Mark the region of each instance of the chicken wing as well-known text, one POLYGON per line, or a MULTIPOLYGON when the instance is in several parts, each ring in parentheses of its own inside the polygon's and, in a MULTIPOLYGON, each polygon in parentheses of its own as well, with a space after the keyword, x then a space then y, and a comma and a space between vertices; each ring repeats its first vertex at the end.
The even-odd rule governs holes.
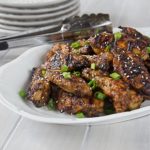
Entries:
POLYGON ((68 67, 68 69, 69 71, 83 69, 81 68, 88 67, 90 65, 89 61, 84 56, 70 53, 69 52, 65 52, 65 53, 61 51, 56 51, 54 55, 46 61, 44 65, 47 69, 56 70, 60 69, 62 65, 67 65, 68 67))
POLYGON ((112 78, 105 76, 99 71, 92 70, 88 68, 86 69, 84 69, 82 73, 83 77, 85 77, 87 79, 94 79, 96 82, 97 86, 101 88, 107 96, 111 97, 113 101, 114 107, 117 113, 118 112, 123 112, 129 110, 131 110, 139 108, 143 100, 142 96, 138 95, 134 90, 129 89, 129 87, 121 80, 113 80, 112 78))
POLYGON ((57 109, 61 112, 66 112, 70 114, 75 114, 79 112, 83 112, 87 117, 90 117, 99 116, 101 112, 103 112, 104 101, 95 99, 91 99, 93 100, 91 102, 89 98, 78 97, 70 93, 66 92, 62 90, 60 90, 58 94, 58 99, 56 103, 57 105, 57 109))
MULTIPOLYGON (((91 47, 92 46, 90 46, 88 41, 84 39, 81 39, 77 41, 75 43, 79 44, 78 45, 78 47, 75 47, 71 46, 71 52, 75 54, 86 55, 90 55, 94 53, 91 47)), ((73 43, 74 45, 74 42, 73 43)))
POLYGON ((40 107, 46 105, 48 102, 51 89, 51 86, 49 82, 43 77, 42 72, 42 68, 40 67, 38 68, 36 68, 33 74, 31 83, 30 84, 27 94, 27 99, 31 100, 35 105, 35 106, 40 107))
POLYGON ((69 44, 65 43, 56 43, 58 44, 54 44, 51 49, 47 52, 45 59, 45 61, 47 61, 52 58, 52 57, 57 51, 61 51, 62 53, 66 53, 67 51, 67 53, 71 51, 69 44))
POLYGON ((47 80, 55 84, 59 87, 63 89, 63 90, 74 94, 79 96, 83 97, 87 96, 88 97, 92 96, 92 91, 91 89, 85 81, 85 80, 81 78, 76 76, 77 75, 71 75, 70 74, 71 78, 67 79, 66 80, 60 71, 49 70, 47 71, 45 76, 47 80))
POLYGON ((144 61, 149 59, 150 57, 148 53, 147 48, 148 47, 150 46, 150 39, 147 37, 143 35, 134 29, 133 28, 125 27, 119 27, 122 29, 121 33, 122 35, 120 39, 115 42, 115 50, 122 51, 122 50, 126 51, 130 51, 134 53, 136 56, 140 57, 140 59, 144 60, 144 61))
POLYGON ((101 70, 106 73, 108 73, 112 67, 113 55, 113 54, 109 52, 104 52, 106 53, 102 53, 101 55, 85 55, 85 56, 91 64, 94 63, 96 64, 96 68, 100 69, 101 70))
POLYGON ((88 39, 90 45, 95 53, 95 54, 99 54, 110 50, 113 45, 114 37, 112 33, 104 32, 103 32, 99 34, 94 37, 92 37, 88 39))
POLYGON ((133 87, 138 90, 140 90, 146 95, 150 95, 150 75, 142 60, 138 57, 133 54, 134 53, 128 52, 120 52, 119 54, 117 53, 114 54, 114 58, 113 62, 114 70, 118 72, 122 77, 124 81, 125 81, 133 87))

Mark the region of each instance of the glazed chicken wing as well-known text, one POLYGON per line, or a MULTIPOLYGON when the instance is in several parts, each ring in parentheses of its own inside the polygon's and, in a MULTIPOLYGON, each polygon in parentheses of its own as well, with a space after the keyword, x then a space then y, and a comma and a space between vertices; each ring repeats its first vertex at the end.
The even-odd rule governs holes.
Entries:
POLYGON ((51 49, 47 52, 46 56, 45 61, 47 61, 52 58, 52 57, 56 52, 61 51, 62 53, 66 53, 70 52, 71 49, 70 48, 68 44, 64 43, 56 43, 58 44, 54 44, 51 49))
POLYGON ((120 52, 119 54, 117 53, 114 54, 114 58, 113 62, 114 70, 115 70, 121 75, 124 80, 125 81, 133 87, 138 90, 140 90, 146 95, 150 95, 150 75, 142 60, 140 59, 132 53, 128 52, 120 52))
POLYGON ((110 70, 112 66, 113 56, 113 54, 109 52, 104 52, 106 53, 102 53, 101 55, 85 55, 85 56, 91 64, 94 63, 96 64, 96 68, 101 70, 106 73, 108 73, 110 70))
POLYGON ((129 89, 129 87, 121 80, 113 80, 112 78, 105 76, 99 71, 92 70, 88 68, 83 70, 82 75, 87 79, 94 79, 96 82, 98 87, 99 87, 103 90, 106 95, 112 98, 115 110, 117 111, 115 112, 123 112, 129 110, 131 110, 139 108, 143 100, 144 99, 133 90, 129 89))
POLYGON ((70 71, 73 70, 77 70, 81 69, 85 67, 88 67, 90 64, 88 60, 84 56, 70 53, 68 52, 63 52, 60 50, 59 50, 55 52, 56 53, 52 55, 54 56, 52 56, 45 62, 44 66, 48 69, 55 70, 60 69, 62 65, 66 65, 68 66, 68 70, 70 71))
POLYGON ((65 79, 61 72, 60 71, 48 70, 46 73, 45 78, 46 76, 47 80, 55 84, 59 87, 63 89, 63 90, 74 94, 80 96, 85 97, 85 96, 89 97, 92 96, 92 91, 91 89, 85 81, 85 80, 81 78, 76 76, 77 75, 69 75, 72 76, 68 79, 65 79))
POLYGON ((104 32, 103 32, 99 34, 94 37, 89 38, 89 40, 88 40, 90 45, 95 53, 96 54, 98 54, 109 51, 113 45, 114 37, 112 33, 104 32))
POLYGON ((36 68, 33 74, 31 83, 30 84, 27 94, 27 98, 33 102, 37 107, 40 107, 46 105, 48 103, 51 87, 50 83, 43 77, 42 72, 43 69, 39 67, 40 68, 36 68))
POLYGON ((125 50, 123 51, 129 51, 133 53, 141 59, 145 61, 150 59, 149 53, 148 53, 147 49, 150 45, 150 39, 147 37, 143 35, 139 32, 132 28, 126 27, 119 27, 122 29, 121 33, 122 35, 120 39, 115 42, 115 50, 121 51, 125 50))
POLYGON ((75 114, 81 112, 83 112, 86 116, 91 117, 95 116, 99 116, 100 113, 103 112, 104 101, 95 99, 93 98, 90 102, 90 99, 88 98, 79 97, 70 93, 66 92, 62 90, 61 89, 58 93, 57 107, 60 112, 66 112, 70 114, 75 114))
POLYGON ((90 46, 88 41, 84 39, 79 40, 77 41, 72 43, 71 46, 71 52, 75 54, 85 55, 89 55, 93 54, 93 50, 92 50, 91 46, 90 46), (76 46, 72 46, 73 44, 77 44, 79 46, 74 47, 76 46))

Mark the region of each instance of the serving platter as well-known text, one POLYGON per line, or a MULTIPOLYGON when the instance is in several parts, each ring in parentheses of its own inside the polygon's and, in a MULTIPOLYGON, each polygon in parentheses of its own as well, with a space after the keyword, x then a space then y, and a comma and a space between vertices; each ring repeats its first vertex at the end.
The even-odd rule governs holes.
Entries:
MULTIPOLYGON (((120 122, 145 116, 150 114, 150 100, 145 101, 142 105, 141 108, 131 111, 120 113, 110 115, 91 118, 84 118, 80 119, 73 116, 67 115, 67 114, 54 111, 50 111, 45 107, 40 108, 36 108, 32 103, 28 101, 22 100, 18 94, 18 91, 23 88, 25 88, 28 83, 29 80, 31 75, 31 71, 33 67, 38 66, 42 63, 46 52, 49 50, 52 45, 42 45, 44 46, 39 46, 31 49, 27 51, 16 59, 0 68, 0 102, 11 110, 21 115, 30 119, 38 121, 47 123, 64 124, 91 124, 89 125, 106 124, 120 122)), ((150 35, 150 29, 143 29, 145 28, 141 29, 141 30, 143 34, 150 35)))

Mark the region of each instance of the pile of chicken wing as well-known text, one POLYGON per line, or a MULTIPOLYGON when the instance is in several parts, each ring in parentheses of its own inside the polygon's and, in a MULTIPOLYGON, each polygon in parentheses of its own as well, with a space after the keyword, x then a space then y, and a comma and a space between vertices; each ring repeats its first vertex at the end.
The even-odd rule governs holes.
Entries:
POLYGON ((70 43, 57 43, 50 49, 46 55, 44 63, 39 67, 33 68, 31 81, 27 93, 27 99, 32 101, 35 106, 40 107, 45 105, 53 109, 70 114, 81 114, 87 117, 95 117, 104 114, 108 114, 129 111, 139 108, 143 101, 150 98, 150 39, 132 28, 126 27, 120 27, 121 31, 113 34, 106 31, 98 34, 88 39, 83 39, 70 43))

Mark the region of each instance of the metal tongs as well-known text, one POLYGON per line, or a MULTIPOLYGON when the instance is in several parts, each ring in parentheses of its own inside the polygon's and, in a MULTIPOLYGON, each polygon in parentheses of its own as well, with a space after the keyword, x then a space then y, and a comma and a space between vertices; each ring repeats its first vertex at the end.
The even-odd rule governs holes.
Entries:
POLYGON ((82 16, 81 17, 77 16, 63 20, 58 26, 52 27, 44 27, 36 29, 31 29, 33 30, 26 31, 12 35, 0 37, 0 50, 6 50, 9 48, 13 48, 15 47, 29 45, 29 44, 40 45, 46 43, 57 42, 66 41, 75 40, 83 38, 87 38, 103 31, 113 32, 112 31, 112 24, 111 22, 108 14, 102 14, 100 13, 96 15, 94 14, 89 15, 85 14, 82 16))

